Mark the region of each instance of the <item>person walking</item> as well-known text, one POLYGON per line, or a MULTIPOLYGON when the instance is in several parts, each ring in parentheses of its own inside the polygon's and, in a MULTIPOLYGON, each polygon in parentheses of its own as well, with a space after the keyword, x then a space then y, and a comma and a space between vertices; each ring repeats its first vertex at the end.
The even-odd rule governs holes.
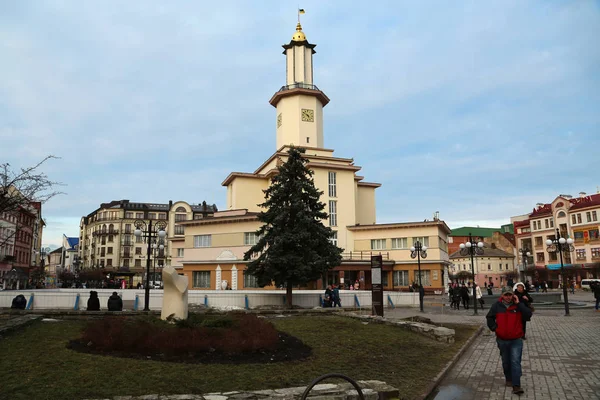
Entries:
POLYGON ((482 293, 479 285, 475 284, 476 292, 476 298, 480 305, 482 310, 484 309, 483 304, 484 306, 484 300, 482 297, 482 293))
POLYGON ((502 295, 500 299, 492 304, 486 318, 488 328, 496 334, 496 340, 502 361, 503 372, 505 377, 505 385, 513 388, 513 394, 521 395, 525 392, 521 387, 521 381, 522 371, 521 362, 523 346, 523 320, 530 320, 532 314, 530 309, 521 302, 510 287, 505 287, 502 291, 502 295))
POLYGON ((591 291, 592 289, 595 299, 595 308, 596 312, 600 312, 600 283, 596 282, 593 282, 591 286, 591 291))
POLYGON ((467 310, 469 309, 469 291, 466 285, 465 286, 464 282, 460 288, 460 292, 463 305, 463 308, 467 310))
POLYGON ((338 285, 333 285, 332 288, 332 301, 334 309, 337 306, 341 308, 342 307, 341 302, 340 296, 339 287, 338 285))

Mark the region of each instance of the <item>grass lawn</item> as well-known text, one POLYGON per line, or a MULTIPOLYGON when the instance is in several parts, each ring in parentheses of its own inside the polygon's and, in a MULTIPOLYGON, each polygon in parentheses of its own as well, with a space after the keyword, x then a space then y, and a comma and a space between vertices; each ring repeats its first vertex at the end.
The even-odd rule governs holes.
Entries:
POLYGON ((121 395, 208 393, 241 390, 258 390, 306 385, 320 375, 333 372, 342 373, 356 380, 373 379, 384 381, 398 388, 403 399, 411 399, 424 392, 426 387, 478 327, 456 325, 456 343, 451 345, 436 342, 425 337, 396 327, 370 323, 366 325, 354 319, 334 316, 294 316, 270 320, 277 328, 298 338, 313 349, 312 357, 303 361, 266 364, 183 364, 110 357, 79 353, 65 348, 69 340, 79 337, 84 321, 64 321, 52 323, 37 322, 0 340, 0 399, 67 399, 104 398, 121 395))

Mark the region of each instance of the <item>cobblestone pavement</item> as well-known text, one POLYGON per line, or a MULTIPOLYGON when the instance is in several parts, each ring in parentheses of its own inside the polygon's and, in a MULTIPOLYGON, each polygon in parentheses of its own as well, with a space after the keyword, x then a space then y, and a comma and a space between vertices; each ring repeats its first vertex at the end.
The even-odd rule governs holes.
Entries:
MULTIPOLYGON (((527 327, 528 340, 524 342, 522 365, 523 369, 522 386, 525 392, 520 398, 524 400, 537 399, 600 400, 600 313, 590 308, 584 309, 571 309, 571 317, 565 317, 563 309, 543 310, 537 309, 527 327)), ((520 396, 512 395, 512 388, 505 387, 500 358, 493 333, 485 329, 447 374, 440 386, 440 392, 435 400, 516 399, 520 396)), ((473 316, 473 310, 450 311, 439 307, 426 307, 423 314, 416 310, 404 309, 386 310, 386 318, 404 318, 420 315, 439 323, 466 323, 485 324, 486 309, 480 312, 480 316, 473 316)))

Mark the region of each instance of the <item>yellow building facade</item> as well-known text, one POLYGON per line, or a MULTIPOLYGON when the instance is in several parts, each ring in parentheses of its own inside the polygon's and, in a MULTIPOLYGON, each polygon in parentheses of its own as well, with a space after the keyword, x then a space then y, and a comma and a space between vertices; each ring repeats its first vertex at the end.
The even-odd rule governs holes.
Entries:
MULTIPOLYGON (((343 288, 358 282, 359 289, 371 289, 370 256, 382 254, 384 261, 384 286, 389 290, 408 290, 408 286, 418 280, 418 264, 411 256, 410 248, 416 240, 427 246, 428 256, 421 261, 422 278, 426 291, 442 290, 447 280, 448 253, 447 244, 450 228, 436 217, 431 221, 408 223, 376 224, 375 190, 382 184, 365 181, 353 159, 334 156, 334 150, 325 147, 323 130, 324 108, 330 100, 313 82, 313 59, 315 44, 310 44, 299 23, 290 43, 283 46, 286 59, 285 85, 271 97, 270 103, 275 109, 276 148, 274 154, 253 172, 231 172, 221 184, 227 188, 227 210, 215 212, 208 218, 193 220, 169 220, 169 235, 171 264, 189 277, 190 289, 250 289, 257 288, 255 278, 244 273, 246 266, 242 256, 257 240, 255 233, 261 225, 257 217, 261 209, 258 205, 265 201, 263 190, 267 189, 279 165, 286 161, 288 149, 291 145, 306 148, 307 167, 312 169, 315 186, 323 193, 321 199, 330 218, 324 222, 336 233, 332 240, 344 250, 342 264, 333 269, 319 281, 308 284, 306 288, 320 289, 326 284, 337 283, 343 288), (175 235, 177 229, 184 234, 175 235)), ((181 201, 180 207, 190 206, 181 201)))

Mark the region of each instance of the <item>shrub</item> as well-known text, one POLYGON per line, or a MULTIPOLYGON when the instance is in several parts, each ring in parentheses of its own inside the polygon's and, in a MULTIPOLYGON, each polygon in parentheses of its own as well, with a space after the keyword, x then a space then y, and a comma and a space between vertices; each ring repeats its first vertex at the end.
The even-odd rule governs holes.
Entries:
POLYGON ((218 352, 228 354, 236 354, 255 351, 275 349, 279 341, 279 335, 275 328, 267 321, 248 314, 217 316, 211 316, 190 314, 190 318, 183 320, 172 319, 174 324, 155 318, 148 317, 136 318, 111 317, 94 321, 87 325, 82 335, 81 342, 90 346, 94 349, 105 352, 111 352, 130 353, 144 355, 158 354, 175 355, 188 355, 200 352, 218 352))

